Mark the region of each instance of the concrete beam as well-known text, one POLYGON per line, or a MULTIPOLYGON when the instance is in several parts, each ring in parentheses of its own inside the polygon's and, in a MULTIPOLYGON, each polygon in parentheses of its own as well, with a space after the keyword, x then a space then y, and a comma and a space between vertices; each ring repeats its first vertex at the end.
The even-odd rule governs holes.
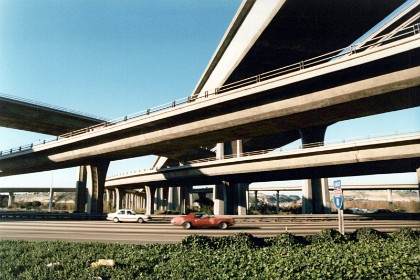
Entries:
POLYGON ((306 149, 236 158, 194 164, 156 171, 151 171, 118 178, 107 179, 106 186, 155 184, 159 185, 188 183, 192 182, 205 185, 225 180, 236 182, 254 182, 256 177, 260 181, 287 180, 304 179, 316 175, 322 177, 355 176, 359 175, 406 172, 414 172, 414 166, 420 165, 420 135, 398 137, 375 140, 370 140, 306 149))
MULTIPOLYGON (((146 119, 142 118, 104 129, 35 147, 32 150, 0 157, 0 176, 5 176, 23 173, 47 170, 85 164, 86 160, 92 157, 105 156, 112 160, 150 154, 163 153, 170 150, 199 146, 204 143, 215 143, 219 140, 245 138, 260 134, 294 130, 308 125, 308 119, 314 125, 333 122, 345 118, 351 118, 355 112, 362 111, 352 107, 372 102, 372 106, 378 106, 382 109, 384 103, 380 100, 389 96, 395 97, 392 104, 399 106, 406 104, 404 100, 408 98, 409 106, 414 106, 420 103, 420 96, 413 94, 400 94, 400 90, 420 86, 420 66, 408 69, 364 80, 338 87, 261 105, 249 103, 250 108, 239 110, 233 104, 240 104, 240 99, 249 94, 258 94, 262 96, 262 91, 268 87, 272 88, 273 84, 264 83, 260 89, 254 88, 249 88, 238 95, 234 93, 212 99, 207 102, 192 103, 177 110, 164 113, 146 119), (201 114, 195 115, 202 119, 178 122, 178 114, 202 110, 208 113, 212 104, 219 104, 232 111, 211 117, 201 114), (155 130, 148 132, 144 130, 145 125, 156 124, 155 130), (171 126, 161 125, 172 119, 171 126), (224 103, 229 101, 233 102, 231 108, 224 103), (313 118, 315 111, 317 118, 313 118)), ((283 80, 272 83, 277 85, 284 84, 283 80)))
POLYGON ((98 124, 107 120, 103 119, 97 118, 78 112, 72 112, 63 108, 52 108, 52 106, 47 106, 29 102, 10 97, 0 96, 0 126, 51 135, 60 135, 68 132, 98 124))

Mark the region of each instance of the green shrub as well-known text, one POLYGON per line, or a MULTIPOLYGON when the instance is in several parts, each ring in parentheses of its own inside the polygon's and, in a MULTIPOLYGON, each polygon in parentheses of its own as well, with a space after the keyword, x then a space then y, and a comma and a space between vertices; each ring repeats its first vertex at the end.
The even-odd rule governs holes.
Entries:
POLYGON ((212 248, 214 247, 213 242, 213 237, 207 236, 205 236, 194 234, 181 239, 181 245, 184 246, 196 248, 212 248))
POLYGON ((339 232, 337 230, 333 229, 329 228, 331 229, 324 229, 320 232, 319 233, 312 236, 308 237, 308 241, 313 244, 324 244, 339 243, 343 242, 347 240, 347 237, 343 235, 339 232))
POLYGON ((354 231, 351 235, 351 239, 356 241, 363 242, 377 241, 382 239, 386 239, 388 236, 387 234, 380 232, 372 228, 362 228, 354 231))
POLYGON ((297 245, 302 245, 306 244, 306 242, 305 238, 299 237, 287 232, 286 232, 277 236, 264 239, 267 246, 268 246, 289 247, 297 245))
POLYGON ((395 241, 409 241, 407 242, 414 241, 418 241, 420 238, 420 231, 414 231, 410 228, 406 227, 401 227, 403 228, 399 228, 392 233, 391 236, 395 241))
MULTIPOLYGON (((405 229, 399 229, 388 239, 374 238, 367 242, 354 242, 348 238, 339 235, 334 230, 324 231, 310 238, 314 243, 302 243, 300 239, 289 233, 269 238, 258 238, 246 233, 220 237, 213 237, 194 235, 184 238, 180 244, 154 244, 140 245, 97 243, 56 242, 0 241, 0 280, 29 279, 122 279, 294 279, 419 279, 420 271, 420 247, 418 233, 405 229), (115 263, 114 267, 91 268, 91 264, 100 259, 112 259, 115 263)), ((358 230, 358 236, 365 237, 377 234, 369 230, 358 230)))

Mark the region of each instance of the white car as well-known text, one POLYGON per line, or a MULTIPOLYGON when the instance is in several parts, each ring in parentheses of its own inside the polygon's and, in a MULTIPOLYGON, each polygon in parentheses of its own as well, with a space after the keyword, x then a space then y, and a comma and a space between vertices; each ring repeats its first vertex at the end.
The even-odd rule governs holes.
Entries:
POLYGON ((139 214, 134 211, 130 209, 122 209, 118 210, 114 213, 109 213, 107 216, 107 220, 111 220, 115 222, 115 223, 122 222, 134 222, 143 223, 151 220, 151 216, 147 215, 139 214))

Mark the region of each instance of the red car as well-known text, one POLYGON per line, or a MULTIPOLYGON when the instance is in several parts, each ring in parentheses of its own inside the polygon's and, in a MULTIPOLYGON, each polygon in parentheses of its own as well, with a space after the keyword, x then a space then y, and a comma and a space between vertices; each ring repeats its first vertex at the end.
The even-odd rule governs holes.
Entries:
POLYGON ((198 228, 203 227, 217 227, 221 229, 226 229, 235 224, 234 218, 230 217, 219 217, 211 216, 207 214, 199 213, 191 213, 189 214, 176 217, 171 220, 171 224, 176 225, 182 225, 184 229, 198 228))

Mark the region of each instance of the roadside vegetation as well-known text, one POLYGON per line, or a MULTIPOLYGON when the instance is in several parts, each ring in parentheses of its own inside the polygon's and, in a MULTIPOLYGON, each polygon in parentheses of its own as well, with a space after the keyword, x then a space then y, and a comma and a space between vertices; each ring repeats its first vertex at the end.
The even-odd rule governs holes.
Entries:
POLYGON ((176 279, 420 279, 420 233, 407 228, 401 228, 390 234, 381 233, 373 229, 365 228, 343 236, 333 229, 326 229, 313 236, 301 237, 286 233, 270 238, 258 238, 246 233, 242 233, 221 237, 213 237, 194 235, 184 238, 180 244, 159 244, 137 245, 98 243, 38 242, 0 240, 0 279, 176 279))

